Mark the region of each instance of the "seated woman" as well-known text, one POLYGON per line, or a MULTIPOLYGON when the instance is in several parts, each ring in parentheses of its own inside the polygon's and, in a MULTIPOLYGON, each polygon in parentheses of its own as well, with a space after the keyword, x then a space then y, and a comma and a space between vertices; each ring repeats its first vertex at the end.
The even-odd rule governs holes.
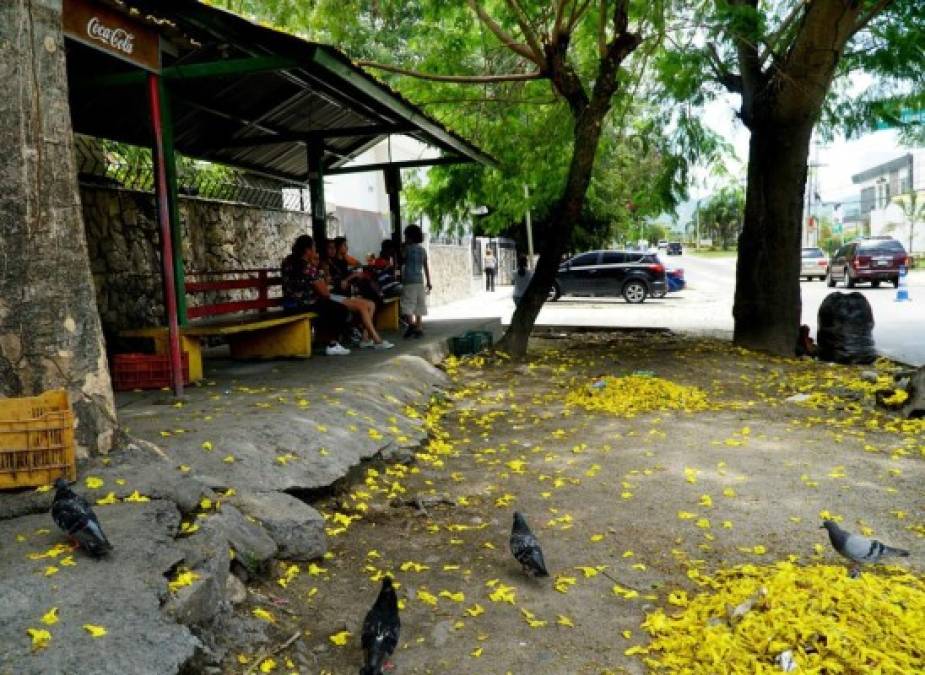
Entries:
MULTIPOLYGON (((281 266, 283 293, 283 306, 290 311, 311 311, 317 313, 322 323, 326 323, 339 334, 346 328, 352 315, 359 320, 363 328, 363 339, 360 343, 360 347, 374 347, 378 349, 388 349, 394 346, 380 337, 373 324, 374 303, 358 298, 347 298, 332 293, 319 267, 319 261, 312 237, 302 234, 293 245, 291 254, 285 258, 281 266)), ((330 355, 350 354, 349 350, 334 341, 325 350, 330 355)))
POLYGON ((378 306, 382 304, 383 296, 373 274, 362 267, 359 260, 350 255, 346 237, 338 237, 334 239, 336 255, 333 265, 342 281, 343 287, 347 288, 349 295, 362 297, 374 303, 378 306))

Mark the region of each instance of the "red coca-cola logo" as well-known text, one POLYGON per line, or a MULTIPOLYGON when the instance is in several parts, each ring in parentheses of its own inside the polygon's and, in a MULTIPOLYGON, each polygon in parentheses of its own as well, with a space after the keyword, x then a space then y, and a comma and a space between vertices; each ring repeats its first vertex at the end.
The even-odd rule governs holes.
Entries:
POLYGON ((121 28, 115 28, 104 25, 97 17, 93 17, 88 21, 86 29, 88 36, 112 48, 123 52, 129 55, 133 53, 135 37, 133 33, 127 31, 121 28))

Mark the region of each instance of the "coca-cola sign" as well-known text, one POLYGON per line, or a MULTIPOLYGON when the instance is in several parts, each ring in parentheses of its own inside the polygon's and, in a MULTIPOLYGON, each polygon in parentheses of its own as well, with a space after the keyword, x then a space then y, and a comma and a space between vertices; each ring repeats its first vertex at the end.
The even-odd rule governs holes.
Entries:
POLYGON ((121 28, 106 26, 98 17, 94 16, 87 22, 86 31, 88 36, 128 55, 132 55, 134 48, 134 42, 135 38, 134 34, 121 28))
POLYGON ((112 5, 94 0, 63 0, 62 13, 62 22, 64 31, 68 38, 102 51, 156 73, 160 68, 160 38, 156 29, 112 5))

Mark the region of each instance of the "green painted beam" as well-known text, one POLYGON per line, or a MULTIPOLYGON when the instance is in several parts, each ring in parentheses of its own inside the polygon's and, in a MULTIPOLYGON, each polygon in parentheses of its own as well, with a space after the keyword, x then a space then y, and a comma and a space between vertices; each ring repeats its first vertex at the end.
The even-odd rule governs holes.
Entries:
POLYGON ((436 141, 471 159, 489 166, 496 166, 497 162, 493 158, 472 145, 455 136, 440 125, 402 101, 356 67, 337 58, 323 49, 315 48, 312 59, 316 65, 346 82, 365 95, 375 100, 384 107, 407 122, 423 130, 436 141))
MULTIPOLYGON (((227 76, 282 70, 297 67, 300 63, 293 59, 275 56, 260 56, 237 59, 231 59, 166 67, 161 70, 160 75, 162 79, 172 80, 227 76)), ((94 86, 99 87, 128 85, 144 83, 147 75, 146 71, 137 70, 129 72, 110 74, 92 78, 79 82, 76 86, 94 86)))

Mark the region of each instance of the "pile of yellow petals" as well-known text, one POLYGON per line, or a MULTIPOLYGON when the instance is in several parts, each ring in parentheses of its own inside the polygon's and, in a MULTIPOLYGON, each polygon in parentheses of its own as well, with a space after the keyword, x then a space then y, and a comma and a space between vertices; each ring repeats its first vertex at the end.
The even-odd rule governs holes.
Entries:
POLYGON ((622 377, 608 377, 600 381, 571 390, 566 397, 566 405, 583 407, 587 410, 605 412, 623 417, 632 417, 641 413, 664 410, 701 411, 715 408, 709 401, 706 392, 696 387, 684 386, 663 378, 639 375, 629 375, 622 377))
POLYGON ((702 579, 710 589, 678 604, 681 610, 665 613, 660 609, 648 615, 642 626, 653 638, 649 645, 628 648, 626 654, 641 654, 649 668, 672 672, 781 673, 776 657, 790 650, 800 672, 848 673, 867 672, 894 673, 922 672, 925 655, 925 580, 899 567, 868 568, 857 580, 849 577, 844 566, 816 565, 802 567, 787 561, 768 566, 741 565, 702 579))

